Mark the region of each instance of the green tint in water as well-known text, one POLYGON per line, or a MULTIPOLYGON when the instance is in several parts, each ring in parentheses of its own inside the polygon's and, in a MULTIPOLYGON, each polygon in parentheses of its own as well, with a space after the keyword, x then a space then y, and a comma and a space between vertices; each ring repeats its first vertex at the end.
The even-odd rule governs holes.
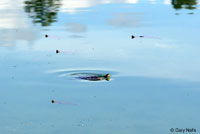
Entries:
POLYGON ((198 4, 197 0, 172 0, 172 4, 175 9, 179 9, 183 8, 192 10, 195 9, 196 9, 196 5, 198 4))
POLYGON ((52 24, 50 23, 56 22, 57 18, 56 17, 58 11, 61 4, 60 0, 28 0, 24 2, 25 4, 25 12, 27 12, 30 18, 32 18, 34 23, 39 23, 43 26, 49 26, 52 24))

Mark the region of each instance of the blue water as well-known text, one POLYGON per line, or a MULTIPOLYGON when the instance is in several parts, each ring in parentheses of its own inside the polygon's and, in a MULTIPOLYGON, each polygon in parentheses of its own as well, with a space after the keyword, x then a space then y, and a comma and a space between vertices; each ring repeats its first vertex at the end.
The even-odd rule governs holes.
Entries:
POLYGON ((47 134, 81 134, 85 133, 90 134, 169 134, 171 128, 177 128, 181 129, 192 128, 196 129, 196 133, 200 133, 199 121, 200 83, 200 61, 199 30, 200 18, 199 5, 200 1, 196 0, 172 0, 151 0, 147 1, 143 0, 66 0, 61 1, 55 0, 52 4, 50 0, 18 0, 14 1, 8 0, 0 0, 0 99, 0 134, 34 134, 38 133, 47 134), (109 82, 105 80, 99 81, 86 81, 73 78, 70 74, 75 73, 95 73, 104 75, 108 73, 111 75, 109 82), (136 38, 130 39, 133 34, 136 38), (145 36, 141 39, 137 36, 145 36), (56 54, 56 50, 61 51, 56 54), (56 102, 52 104, 52 99, 56 102))

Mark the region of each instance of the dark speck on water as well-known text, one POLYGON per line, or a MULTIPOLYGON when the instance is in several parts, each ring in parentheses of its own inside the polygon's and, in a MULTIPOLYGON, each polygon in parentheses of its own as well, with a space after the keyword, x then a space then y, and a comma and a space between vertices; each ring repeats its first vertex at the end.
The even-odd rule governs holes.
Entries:
POLYGON ((55 103, 55 101, 53 100, 50 102, 55 103))
POLYGON ((46 33, 45 37, 47 38, 48 36, 46 33))
POLYGON ((56 49, 56 53, 59 53, 61 51, 57 50, 56 49))

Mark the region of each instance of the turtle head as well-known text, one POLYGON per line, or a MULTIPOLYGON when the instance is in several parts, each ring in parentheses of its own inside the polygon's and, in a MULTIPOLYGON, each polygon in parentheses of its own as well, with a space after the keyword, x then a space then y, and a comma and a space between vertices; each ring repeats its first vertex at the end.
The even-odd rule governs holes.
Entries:
POLYGON ((107 81, 111 80, 110 79, 110 74, 109 73, 104 76, 107 81))

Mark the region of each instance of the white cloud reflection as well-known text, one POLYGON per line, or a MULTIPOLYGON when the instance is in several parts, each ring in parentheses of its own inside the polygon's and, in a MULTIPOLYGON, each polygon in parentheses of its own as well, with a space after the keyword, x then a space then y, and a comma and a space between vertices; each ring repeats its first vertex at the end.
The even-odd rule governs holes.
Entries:
POLYGON ((25 27, 27 26, 26 21, 25 22, 21 15, 21 14, 18 9, 21 9, 22 8, 22 4, 20 4, 24 1, 20 0, 13 1, 11 0, 1 0, 0 3, 0 28, 13 29, 11 28, 25 27))
POLYGON ((69 31, 75 33, 82 33, 87 31, 87 26, 83 24, 79 23, 71 22, 72 23, 67 23, 67 31, 69 31))
POLYGON ((164 3, 164 4, 169 5, 171 4, 171 0, 165 0, 164 3))
POLYGON ((125 3, 134 4, 138 2, 138 0, 63 0, 62 4, 61 11, 71 13, 75 13, 81 11, 85 8, 87 8, 95 6, 101 4, 119 3, 125 3))
POLYGON ((10 0, 1 0, 0 3, 0 42, 1 40, 0 45, 3 46, 11 46, 15 45, 16 41, 19 40, 23 40, 31 42, 35 40, 37 37, 37 33, 31 26, 29 22, 28 24, 28 19, 24 13, 23 8, 23 0, 18 0, 14 1, 10 0))
MULTIPOLYGON (((88 8, 98 5, 103 4, 120 3, 135 4, 140 2, 140 0, 63 0, 62 3, 61 11, 63 12, 74 13, 81 12, 79 11, 84 11, 88 8)), ((149 0, 147 1, 151 4, 162 3, 167 5, 171 5, 172 1, 173 0, 165 0, 161 1, 157 0, 149 0)), ((198 4, 200 3, 199 1, 198 4)))
POLYGON ((22 7, 23 5, 23 0, 13 0, 15 1, 11 0, 1 0, 0 3, 0 10, 7 9, 18 9, 22 7))
POLYGON ((114 14, 113 17, 108 23, 113 26, 116 27, 122 28, 123 27, 137 27, 141 25, 142 15, 141 13, 117 13, 119 14, 114 14))
POLYGON ((150 0, 148 1, 152 4, 156 4, 156 0, 150 0))

